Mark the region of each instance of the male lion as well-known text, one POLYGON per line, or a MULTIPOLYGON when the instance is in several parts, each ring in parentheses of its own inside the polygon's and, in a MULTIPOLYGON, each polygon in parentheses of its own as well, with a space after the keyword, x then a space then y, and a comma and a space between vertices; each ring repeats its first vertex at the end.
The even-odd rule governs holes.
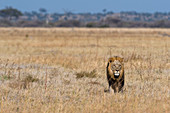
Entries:
POLYGON ((109 58, 106 70, 107 70, 107 79, 108 81, 109 87, 106 91, 105 89, 105 92, 110 92, 110 85, 116 94, 116 92, 118 92, 123 91, 124 81, 124 69, 123 58, 116 56, 115 57, 109 58))

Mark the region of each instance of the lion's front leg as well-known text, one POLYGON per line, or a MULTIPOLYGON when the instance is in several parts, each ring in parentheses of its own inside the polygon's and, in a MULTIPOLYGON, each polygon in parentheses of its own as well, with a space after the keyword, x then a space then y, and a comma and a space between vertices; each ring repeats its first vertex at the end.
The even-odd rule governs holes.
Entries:
POLYGON ((104 92, 110 92, 110 83, 107 89, 104 89, 104 92))

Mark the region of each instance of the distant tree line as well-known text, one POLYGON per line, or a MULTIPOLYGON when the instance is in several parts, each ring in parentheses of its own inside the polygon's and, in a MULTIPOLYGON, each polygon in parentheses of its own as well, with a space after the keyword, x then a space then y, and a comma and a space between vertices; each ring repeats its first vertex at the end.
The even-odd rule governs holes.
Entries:
POLYGON ((100 28, 109 27, 147 27, 170 28, 170 12, 168 13, 162 13, 158 12, 152 13, 138 13, 134 11, 129 12, 125 12, 115 13, 110 11, 106 11, 108 10, 104 8, 102 13, 93 13, 95 14, 89 13, 73 13, 69 11, 64 11, 66 12, 62 14, 58 13, 48 13, 47 9, 41 8, 40 7, 39 12, 34 11, 30 12, 22 12, 17 9, 10 7, 6 7, 5 9, 1 9, 0 12, 0 27, 90 27, 88 28, 97 27, 102 27, 100 28))

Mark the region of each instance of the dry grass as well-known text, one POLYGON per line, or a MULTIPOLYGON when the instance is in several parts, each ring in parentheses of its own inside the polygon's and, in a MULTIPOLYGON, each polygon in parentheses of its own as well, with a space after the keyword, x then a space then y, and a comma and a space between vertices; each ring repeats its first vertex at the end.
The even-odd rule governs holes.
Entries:
POLYGON ((170 34, 170 29, 129 29, 125 28, 121 29, 110 29, 60 28, 0 28, 0 108, 0 112, 31 112, 38 113, 43 112, 47 113, 56 112, 83 112, 81 113, 94 112, 96 113, 101 112, 150 112, 163 112, 167 113, 170 112, 170 41, 170 37, 163 35, 166 34, 170 34), (108 93, 104 93, 104 89, 108 86, 105 71, 108 58, 116 55, 123 56, 125 61, 125 89, 124 93, 116 94, 108 93))

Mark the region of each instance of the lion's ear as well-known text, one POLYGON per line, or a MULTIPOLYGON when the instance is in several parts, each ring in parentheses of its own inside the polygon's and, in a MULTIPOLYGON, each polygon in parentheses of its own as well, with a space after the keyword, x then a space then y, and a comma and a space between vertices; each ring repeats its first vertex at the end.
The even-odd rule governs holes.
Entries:
POLYGON ((109 63, 113 62, 113 58, 109 58, 108 63, 109 63))
POLYGON ((120 54, 119 59, 123 62, 124 61, 124 57, 121 55, 120 54))
POLYGON ((122 57, 118 57, 118 60, 121 62, 125 61, 124 60, 124 58, 122 57))

